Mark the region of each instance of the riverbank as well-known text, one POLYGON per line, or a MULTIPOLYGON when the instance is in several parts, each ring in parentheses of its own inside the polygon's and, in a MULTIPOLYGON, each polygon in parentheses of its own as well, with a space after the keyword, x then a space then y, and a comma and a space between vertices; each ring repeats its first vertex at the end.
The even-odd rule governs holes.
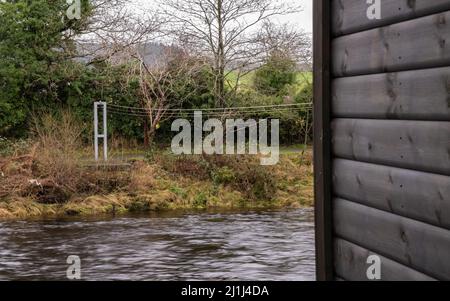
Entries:
POLYGON ((178 209, 239 208, 296 208, 313 206, 313 192, 312 155, 309 149, 305 154, 284 152, 281 156, 279 165, 269 167, 260 166, 258 158, 249 156, 174 156, 161 151, 148 154, 145 159, 130 161, 127 169, 102 167, 94 168, 87 166, 73 165, 73 162, 52 162, 52 171, 44 162, 31 152, 27 155, 0 159, 0 219, 24 219, 32 217, 61 216, 82 216, 106 214, 122 214, 130 212, 146 212, 178 209))

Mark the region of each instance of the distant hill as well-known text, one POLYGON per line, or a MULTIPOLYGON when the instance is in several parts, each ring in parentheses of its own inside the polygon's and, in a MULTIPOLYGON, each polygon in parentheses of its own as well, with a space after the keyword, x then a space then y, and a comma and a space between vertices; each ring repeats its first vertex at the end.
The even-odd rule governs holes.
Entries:
MULTIPOLYGON (((92 43, 78 43, 77 48, 78 56, 73 60, 84 64, 88 64, 97 58, 101 58, 110 53, 113 50, 100 44, 92 43)), ((146 43, 138 46, 138 52, 144 59, 145 63, 149 66, 153 66, 159 63, 163 60, 165 60, 165 54, 173 48, 172 46, 167 46, 162 44, 156 43, 146 43)), ((114 63, 122 62, 129 58, 125 55, 119 51, 109 59, 114 63)))

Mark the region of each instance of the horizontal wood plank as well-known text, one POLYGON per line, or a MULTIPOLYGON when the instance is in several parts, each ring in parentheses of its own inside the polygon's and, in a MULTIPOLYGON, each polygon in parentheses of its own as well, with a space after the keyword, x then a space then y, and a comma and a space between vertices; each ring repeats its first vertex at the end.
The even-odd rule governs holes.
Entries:
POLYGON ((447 0, 418 0, 414 1, 400 0, 381 0, 381 19, 368 19, 367 12, 370 6, 367 1, 357 0, 332 0, 332 31, 334 36, 352 33, 400 22, 411 19, 448 10, 450 10, 450 2, 447 0))
POLYGON ((333 152, 335 156, 346 159, 428 172, 446 175, 450 175, 450 122, 411 121, 391 120, 351 119, 334 119, 332 123, 332 133, 333 152))
POLYGON ((414 69, 441 67, 450 65, 450 15, 450 11, 374 29, 337 38, 332 41, 332 72, 335 77, 362 75, 378 73, 404 71, 414 69))
POLYGON ((366 263, 370 255, 378 255, 381 261, 381 266, 380 270, 381 274, 381 281, 434 281, 435 279, 392 260, 374 253, 366 249, 342 239, 337 238, 335 241, 335 269, 337 274, 350 281, 368 281, 367 272, 370 265, 366 263))
POLYGON ((427 120, 450 121, 450 67, 427 69, 394 73, 387 73, 371 75, 339 78, 332 81, 332 109, 334 117, 347 118, 405 119, 414 120, 427 120))
POLYGON ((450 231, 399 216, 342 199, 334 199, 334 222, 336 235, 344 239, 409 267, 415 270, 430 276, 438 280, 450 280, 450 231))
POLYGON ((333 165, 333 189, 336 196, 399 215, 432 224, 443 228, 450 229, 450 177, 440 175, 359 162, 341 159, 336 159, 333 165))

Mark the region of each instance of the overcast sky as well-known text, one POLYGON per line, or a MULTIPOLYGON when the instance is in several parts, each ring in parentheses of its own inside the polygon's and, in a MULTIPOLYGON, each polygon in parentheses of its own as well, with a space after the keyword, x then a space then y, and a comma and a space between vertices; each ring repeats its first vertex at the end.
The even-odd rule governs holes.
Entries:
POLYGON ((313 19, 312 21, 313 11, 312 4, 313 6, 313 0, 294 0, 294 2, 302 3, 300 4, 304 7, 304 11, 299 13, 288 16, 285 16, 280 19, 286 21, 287 19, 289 23, 297 24, 307 32, 312 34, 313 19))
MULTIPOLYGON (((313 0, 283 0, 283 1, 295 3, 299 3, 303 6, 303 11, 301 12, 285 16, 281 16, 275 17, 271 19, 280 23, 285 23, 287 22, 292 24, 296 24, 307 32, 312 34, 312 4, 313 0)), ((135 5, 136 9, 140 9, 151 6, 156 1, 152 0, 131 0, 136 3, 135 5)))

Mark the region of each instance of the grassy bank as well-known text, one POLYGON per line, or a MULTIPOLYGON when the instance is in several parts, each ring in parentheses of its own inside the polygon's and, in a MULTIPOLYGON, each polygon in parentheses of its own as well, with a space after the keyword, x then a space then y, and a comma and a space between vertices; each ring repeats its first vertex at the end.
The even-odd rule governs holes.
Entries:
POLYGON ((247 156, 196 156, 177 157, 160 150, 147 155, 145 159, 132 161, 126 169, 85 166, 60 157, 43 160, 34 149, 27 154, 0 158, 0 219, 19 219, 32 217, 51 216, 114 214, 168 210, 174 209, 243 208, 273 208, 311 206, 313 195, 312 187, 311 152, 305 154, 284 152, 278 165, 271 167, 260 167, 258 158, 247 156))

